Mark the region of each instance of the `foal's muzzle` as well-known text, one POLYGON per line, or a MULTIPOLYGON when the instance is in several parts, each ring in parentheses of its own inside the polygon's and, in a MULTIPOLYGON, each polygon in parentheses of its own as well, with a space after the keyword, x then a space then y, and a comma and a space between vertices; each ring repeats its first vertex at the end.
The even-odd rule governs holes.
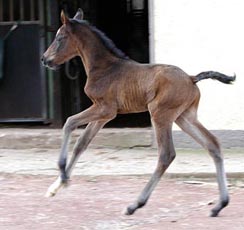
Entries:
POLYGON ((57 70, 58 69, 58 65, 54 64, 53 60, 51 59, 49 59, 43 55, 41 59, 41 61, 43 65, 44 66, 54 70, 57 70))
POLYGON ((48 60, 48 58, 47 58, 43 55, 41 59, 41 61, 43 65, 48 67, 48 66, 52 65, 52 60, 48 60))

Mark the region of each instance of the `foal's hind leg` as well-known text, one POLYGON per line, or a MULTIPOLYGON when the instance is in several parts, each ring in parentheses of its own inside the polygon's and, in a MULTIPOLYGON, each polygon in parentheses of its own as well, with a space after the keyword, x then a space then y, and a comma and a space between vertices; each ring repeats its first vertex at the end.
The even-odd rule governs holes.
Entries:
POLYGON ((171 122, 163 121, 158 122, 158 121, 152 119, 152 120, 156 135, 158 144, 158 160, 156 169, 153 174, 150 180, 145 187, 136 201, 125 210, 125 214, 130 215, 134 213, 137 209, 142 207, 145 205, 149 198, 152 192, 158 183, 161 177, 174 159, 175 157, 175 152, 172 139, 172 124, 171 122))
MULTIPOLYGON (((83 135, 80 136, 77 141, 74 147, 73 154, 65 173, 67 178, 67 180, 70 176, 72 169, 79 157, 87 148, 89 144, 98 132, 108 121, 96 121, 98 122, 93 122, 89 123, 84 131, 83 135)), ((65 185, 66 181, 65 183, 61 178, 61 176, 59 176, 55 182, 48 188, 46 195, 47 197, 54 196, 61 187, 65 185)))
POLYGON ((229 199, 226 176, 224 168, 223 155, 222 157, 220 146, 215 136, 214 136, 205 128, 201 124, 196 117, 196 113, 195 109, 190 109, 182 114, 177 120, 176 122, 180 127, 184 131, 187 133, 206 149, 208 150, 214 161, 216 169, 217 174, 217 178, 220 194, 219 202, 212 210, 210 216, 214 217, 218 215, 218 214, 224 207, 228 205, 229 199))

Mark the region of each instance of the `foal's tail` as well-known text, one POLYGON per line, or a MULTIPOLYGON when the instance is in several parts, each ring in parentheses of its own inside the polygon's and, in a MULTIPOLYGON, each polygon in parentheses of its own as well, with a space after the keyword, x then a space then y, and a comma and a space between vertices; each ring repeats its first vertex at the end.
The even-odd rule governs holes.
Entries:
POLYGON ((192 77, 193 83, 197 83, 197 82, 202 80, 211 78, 211 79, 220 81, 221 82, 227 84, 231 84, 234 80, 235 82, 236 77, 235 73, 234 76, 228 76, 218 72, 210 71, 205 71, 207 72, 202 72, 197 75, 192 77))

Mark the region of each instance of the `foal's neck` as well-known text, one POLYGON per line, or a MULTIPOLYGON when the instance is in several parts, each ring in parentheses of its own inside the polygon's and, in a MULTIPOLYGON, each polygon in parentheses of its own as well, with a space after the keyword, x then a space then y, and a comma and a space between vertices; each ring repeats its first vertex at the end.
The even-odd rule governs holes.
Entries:
POLYGON ((81 58, 85 68, 87 76, 89 77, 97 71, 101 72, 102 71, 106 71, 107 68, 111 67, 115 62, 119 61, 119 58, 114 55, 106 48, 95 34, 91 31, 87 30, 85 34, 80 35, 78 34, 76 35, 77 47, 79 55, 81 58))

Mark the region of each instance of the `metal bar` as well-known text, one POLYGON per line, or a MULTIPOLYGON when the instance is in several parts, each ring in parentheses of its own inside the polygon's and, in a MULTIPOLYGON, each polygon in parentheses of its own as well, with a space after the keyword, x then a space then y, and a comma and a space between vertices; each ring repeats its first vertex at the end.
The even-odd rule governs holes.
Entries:
POLYGON ((33 21, 35 20, 35 1, 34 0, 30 0, 30 20, 33 21))
POLYGON ((14 7, 13 0, 10 0, 9 3, 9 21, 14 21, 14 7))
POLYGON ((3 20, 3 0, 0 0, 0 22, 4 21, 3 20))
MULTIPOLYGON (((40 22, 38 21, 21 21, 21 25, 27 25, 40 24, 40 22)), ((0 26, 3 25, 14 25, 12 24, 16 23, 16 21, 8 21, 4 22, 0 22, 0 26)))
POLYGON ((47 122, 46 118, 40 117, 35 118, 29 117, 31 118, 0 118, 0 123, 4 123, 17 122, 47 122))
MULTIPOLYGON (((39 5, 38 3, 38 12, 37 10, 38 14, 37 17, 41 24, 44 25, 44 20, 45 22, 44 17, 44 10, 46 10, 47 10, 48 13, 48 7, 47 9, 44 8, 44 2, 42 1, 38 1, 39 5)), ((46 3, 47 5, 50 3, 46 3)))
POLYGON ((22 0, 20 0, 20 20, 23 21, 24 21, 24 1, 22 0))

